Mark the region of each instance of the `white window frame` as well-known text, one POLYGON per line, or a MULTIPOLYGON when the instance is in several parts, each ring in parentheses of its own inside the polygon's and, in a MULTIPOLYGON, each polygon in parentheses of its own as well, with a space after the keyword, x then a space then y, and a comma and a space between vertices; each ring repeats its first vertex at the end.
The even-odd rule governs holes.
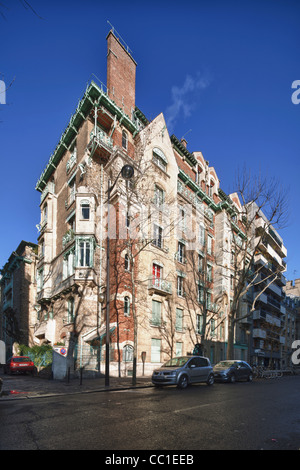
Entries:
POLYGON ((161 339, 152 338, 151 341, 151 362, 153 363, 157 363, 161 362, 161 339))

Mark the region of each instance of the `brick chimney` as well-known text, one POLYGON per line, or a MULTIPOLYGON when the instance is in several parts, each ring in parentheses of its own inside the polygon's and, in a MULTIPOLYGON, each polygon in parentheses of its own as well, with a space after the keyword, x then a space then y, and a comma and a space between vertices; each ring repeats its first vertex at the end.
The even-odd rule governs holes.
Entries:
POLYGON ((183 147, 187 148, 187 143, 186 139, 182 138, 181 139, 181 143, 185 146, 183 147))
POLYGON ((126 45, 122 45, 120 41, 111 30, 107 37, 107 85, 109 97, 121 108, 122 108, 127 115, 132 119, 132 112, 135 108, 135 89, 136 63, 130 54, 126 45))

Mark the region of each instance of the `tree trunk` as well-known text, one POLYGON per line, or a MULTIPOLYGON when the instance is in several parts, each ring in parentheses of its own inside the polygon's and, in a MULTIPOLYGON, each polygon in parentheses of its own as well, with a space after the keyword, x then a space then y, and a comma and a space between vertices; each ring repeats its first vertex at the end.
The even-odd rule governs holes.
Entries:
POLYGON ((229 361, 230 360, 234 359, 234 324, 233 322, 231 313, 230 312, 228 319, 228 340, 226 357, 229 361))

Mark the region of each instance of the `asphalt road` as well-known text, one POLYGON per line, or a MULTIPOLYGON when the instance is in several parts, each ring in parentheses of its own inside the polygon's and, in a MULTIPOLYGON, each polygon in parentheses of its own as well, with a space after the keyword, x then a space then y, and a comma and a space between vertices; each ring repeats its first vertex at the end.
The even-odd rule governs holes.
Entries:
POLYGON ((300 375, 269 380, 258 380, 251 383, 219 384, 209 387, 204 384, 194 385, 185 390, 179 390, 174 387, 159 389, 154 388, 109 392, 109 391, 85 394, 0 402, 0 450, 105 450, 109 451, 124 450, 148 450, 153 452, 173 450, 186 454, 187 451, 217 450, 298 450, 300 446, 300 375))

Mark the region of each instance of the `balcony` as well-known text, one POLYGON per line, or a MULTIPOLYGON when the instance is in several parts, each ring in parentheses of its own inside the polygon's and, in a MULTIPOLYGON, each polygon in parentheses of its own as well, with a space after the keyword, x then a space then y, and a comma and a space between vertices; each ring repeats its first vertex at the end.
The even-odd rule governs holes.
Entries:
POLYGON ((161 278, 152 277, 148 279, 148 290, 150 294, 156 293, 162 295, 171 295, 172 293, 172 283, 161 278))
POLYGON ((261 338, 265 339, 266 337, 266 331, 265 331, 261 329, 253 329, 253 338, 261 338))
POLYGON ((264 266, 268 267, 268 262, 266 258, 261 254, 257 254, 259 255, 255 255, 254 260, 255 264, 260 264, 264 266))
POLYGON ((103 130, 98 127, 92 130, 90 134, 90 141, 88 147, 91 152, 91 156, 95 155, 99 157, 99 158, 103 160, 107 160, 110 155, 111 155, 113 147, 113 139, 106 134, 103 130))
POLYGON ((42 192, 41 194, 41 198, 40 202, 42 203, 44 199, 45 199, 48 194, 48 193, 55 194, 55 184, 52 182, 48 182, 48 183, 45 188, 42 192))

